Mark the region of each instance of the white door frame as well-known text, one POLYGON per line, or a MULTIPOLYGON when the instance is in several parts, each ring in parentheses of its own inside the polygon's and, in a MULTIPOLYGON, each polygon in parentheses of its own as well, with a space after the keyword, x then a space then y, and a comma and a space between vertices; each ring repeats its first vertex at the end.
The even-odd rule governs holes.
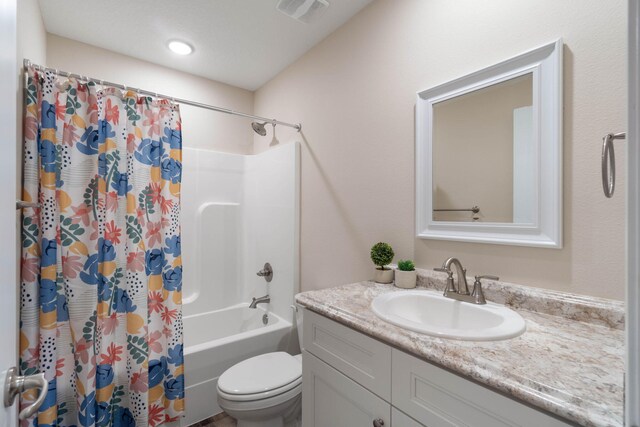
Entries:
MULTIPOLYGON (((4 386, 6 370, 13 366, 17 366, 18 291, 17 272, 17 229, 15 203, 17 188, 17 109, 19 92, 18 87, 17 38, 17 0, 0 0, 0 137, 3 161, 0 170, 0 234, 3 239, 0 249, 0 287, 1 291, 0 306, 0 341, 0 387, 4 386)), ((17 426, 17 403, 9 408, 5 408, 0 397, 0 426, 17 426)))
POLYGON ((639 135, 640 129, 640 110, 638 106, 640 98, 640 0, 629 0, 628 4, 629 8, 628 29, 629 33, 628 76, 628 128, 627 137, 628 145, 627 224, 628 241, 627 246, 626 341, 627 345, 625 407, 625 425, 629 427, 640 427, 640 340, 639 336, 640 332, 640 231, 640 145, 639 135))

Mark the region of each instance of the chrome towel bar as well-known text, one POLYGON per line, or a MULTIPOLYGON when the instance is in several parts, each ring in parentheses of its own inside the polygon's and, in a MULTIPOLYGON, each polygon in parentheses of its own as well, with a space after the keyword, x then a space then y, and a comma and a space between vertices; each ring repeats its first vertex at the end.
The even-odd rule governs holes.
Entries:
POLYGON ((479 213, 480 209, 478 206, 475 206, 471 208, 461 209, 433 209, 434 212, 473 212, 474 214, 479 213))

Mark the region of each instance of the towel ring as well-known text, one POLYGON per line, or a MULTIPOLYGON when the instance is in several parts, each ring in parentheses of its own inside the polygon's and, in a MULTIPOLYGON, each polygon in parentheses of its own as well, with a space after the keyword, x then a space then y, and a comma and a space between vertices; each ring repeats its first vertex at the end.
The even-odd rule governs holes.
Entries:
POLYGON ((615 189, 616 170, 615 165, 615 152, 613 144, 614 140, 626 138, 626 132, 621 132, 619 133, 610 133, 603 137, 602 153, 601 158, 602 184, 604 193, 607 198, 611 198, 613 196, 615 189))

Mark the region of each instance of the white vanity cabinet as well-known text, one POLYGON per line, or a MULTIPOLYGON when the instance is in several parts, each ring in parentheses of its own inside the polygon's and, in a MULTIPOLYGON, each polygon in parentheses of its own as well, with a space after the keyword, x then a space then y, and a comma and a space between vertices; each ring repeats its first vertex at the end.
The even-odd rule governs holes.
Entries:
POLYGON ((573 425, 539 411, 418 358, 412 356, 327 318, 305 309, 303 327, 303 376, 302 413, 303 427, 390 427, 448 427, 461 426, 484 427, 557 427, 573 425))

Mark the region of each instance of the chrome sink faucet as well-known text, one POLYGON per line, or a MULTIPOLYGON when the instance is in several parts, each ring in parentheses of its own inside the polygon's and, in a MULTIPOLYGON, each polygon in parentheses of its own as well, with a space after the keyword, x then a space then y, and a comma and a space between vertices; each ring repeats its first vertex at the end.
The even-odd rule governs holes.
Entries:
POLYGON ((250 303, 249 308, 253 309, 257 308, 258 303, 259 304, 268 303, 270 302, 270 297, 269 295, 265 295, 265 296, 257 298, 252 298, 252 302, 250 303))
POLYGON ((457 258, 451 257, 444 262, 442 268, 435 270, 446 272, 448 273, 447 284, 445 292, 449 291, 454 292, 461 295, 470 295, 466 278, 466 269, 464 269, 461 263, 457 258), (451 264, 455 267, 457 278, 457 285, 453 279, 453 272, 451 269, 451 264), (464 287, 463 289, 462 284, 464 287))
POLYGON ((482 287, 481 279, 499 280, 499 277, 486 275, 479 276, 475 276, 473 290, 470 294, 468 287, 466 276, 466 272, 461 263, 457 258, 451 257, 444 262, 442 267, 433 269, 436 271, 446 272, 448 275, 443 296, 460 301, 482 305, 486 303, 482 287), (454 272, 451 269, 451 265, 454 265, 457 277, 457 283, 453 277, 454 272))

